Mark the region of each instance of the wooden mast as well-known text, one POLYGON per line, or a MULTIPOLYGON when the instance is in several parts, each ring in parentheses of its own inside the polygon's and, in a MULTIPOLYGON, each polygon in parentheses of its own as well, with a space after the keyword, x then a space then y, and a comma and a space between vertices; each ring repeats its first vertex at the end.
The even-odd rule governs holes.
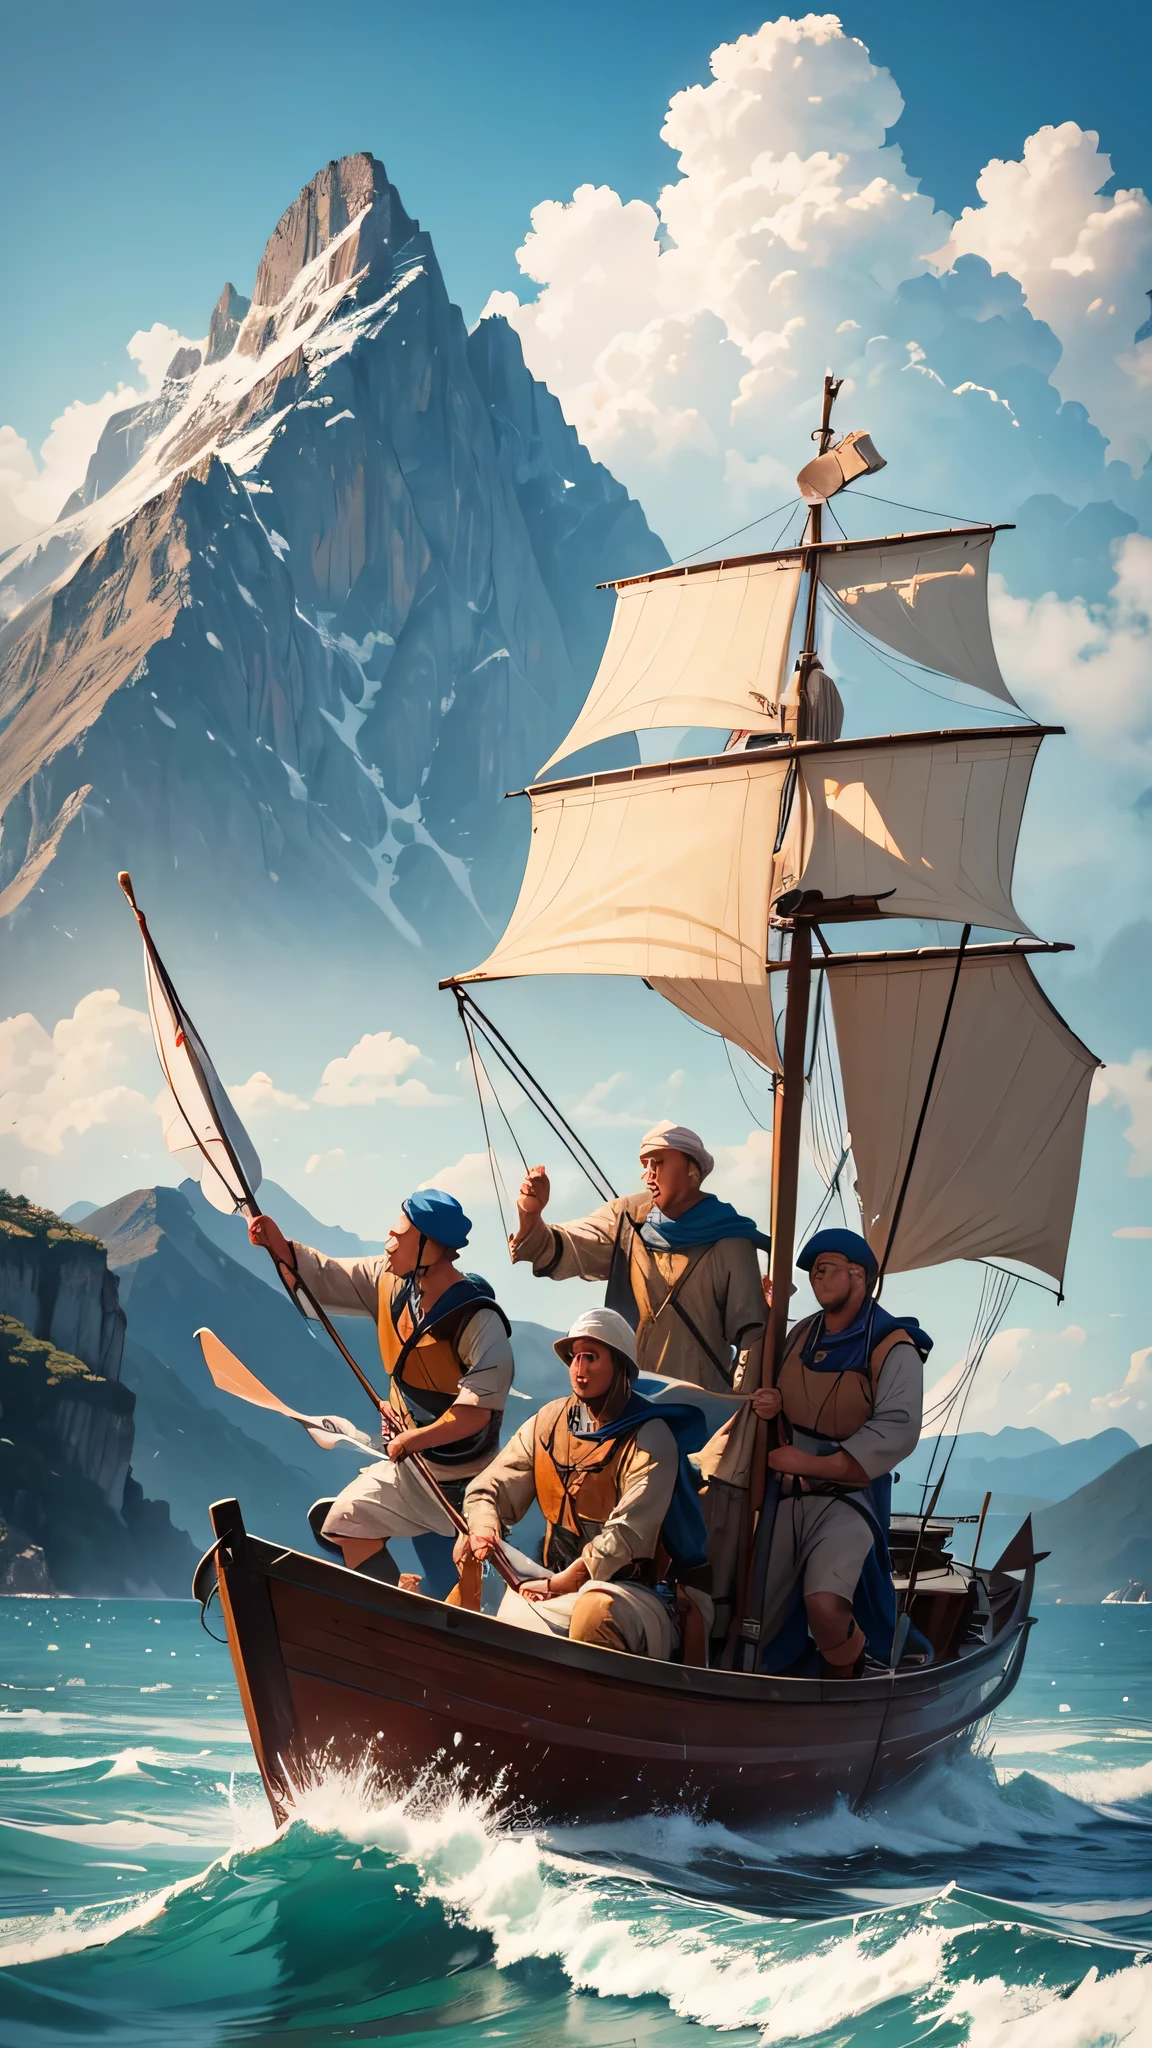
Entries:
MULTIPOLYGON (((786 1343, 792 1287, 812 966, 812 929, 816 904, 807 909, 801 899, 792 914, 782 1066, 774 1091, 771 1206, 771 1303, 764 1346, 761 1385, 775 1386, 786 1343)), ((752 1589, 752 1555, 768 1477, 768 1453, 781 1439, 776 1423, 758 1420, 755 1430, 749 1488, 749 1508, 733 1618, 742 1638, 738 1661, 754 1665, 761 1617, 747 1611, 752 1589)), ((807 737, 807 677, 817 658, 816 636, 819 576, 817 555, 813 550, 822 541, 822 504, 812 505, 805 539, 809 582, 803 647, 799 659, 800 676, 797 739, 807 737)), ((841 383, 828 374, 824 381, 821 425, 814 437, 823 456, 831 443, 831 411, 841 383)), ((734 1629, 728 1641, 735 1648, 734 1629)))
MULTIPOLYGON (((774 1097, 771 1221, 772 1252, 771 1257, 772 1303, 765 1346, 764 1383, 774 1384, 783 1353, 787 1330, 792 1282, 812 956, 811 921, 799 913, 793 920, 787 983, 783 1072, 777 1081, 774 1097)), ((798 739, 805 736, 807 675, 817 658, 818 557, 811 551, 807 557, 809 579, 804 644, 800 657, 800 699, 798 739)), ((816 438, 820 456, 826 453, 832 437, 831 413, 841 382, 826 374, 824 382, 821 422, 816 438)), ((822 540, 822 504, 812 505, 805 541, 810 550, 822 540)), ((763 1472, 758 1488, 754 1471, 752 1503, 757 1510, 763 1493, 763 1472)), ((767 1434, 762 1424, 757 1437, 767 1434)))
MULTIPOLYGON (((817 661, 816 631, 819 582, 819 559, 814 550, 823 540, 822 523, 823 503, 812 504, 804 538, 808 584, 804 645, 799 658, 799 697, 797 739, 807 738, 807 681, 810 670, 817 661)), ((821 424, 813 438, 818 443, 818 455, 824 456, 832 440, 831 413, 842 382, 827 374, 824 381, 821 424)))

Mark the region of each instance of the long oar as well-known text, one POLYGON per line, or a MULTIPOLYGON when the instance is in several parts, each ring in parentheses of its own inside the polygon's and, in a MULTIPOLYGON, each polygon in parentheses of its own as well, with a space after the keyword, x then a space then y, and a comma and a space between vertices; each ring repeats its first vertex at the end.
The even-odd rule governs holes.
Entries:
MULTIPOLYGON (((222 1342, 209 1328, 203 1327, 195 1332, 210 1375, 217 1388, 249 1403, 284 1415, 304 1426, 315 1441, 321 1441, 321 1433, 329 1434, 333 1442, 346 1441, 364 1449, 357 1436, 350 1436, 336 1426, 337 1418, 307 1415, 289 1406, 267 1388, 222 1342)), ((421 1454, 414 1452, 408 1455, 433 1498, 459 1534, 469 1534, 467 1521, 446 1497, 421 1454)), ((489 1555, 498 1574, 512 1590, 519 1591, 521 1578, 497 1544, 489 1555)), ((386 1436, 401 1433, 382 1418, 386 1436)))

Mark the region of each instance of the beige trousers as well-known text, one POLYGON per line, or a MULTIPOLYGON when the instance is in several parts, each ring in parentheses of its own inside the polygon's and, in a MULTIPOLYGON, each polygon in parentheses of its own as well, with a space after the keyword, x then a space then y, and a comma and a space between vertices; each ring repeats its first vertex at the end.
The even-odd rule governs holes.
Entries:
POLYGON ((568 1637, 576 1604, 590 1591, 609 1595, 611 1602, 611 1620, 620 1633, 629 1652, 668 1661, 678 1636, 673 1619, 662 1601, 650 1589, 634 1583, 619 1584, 609 1581, 590 1581, 577 1592, 542 1602, 530 1602, 510 1590, 504 1594, 497 1619, 530 1631, 568 1637))
POLYGON ((323 1535, 332 1539, 385 1540, 433 1533, 446 1536, 455 1534, 455 1528, 410 1460, 396 1464, 385 1458, 366 1466, 337 1496, 323 1524, 323 1535))
POLYGON ((874 1537, 869 1523, 842 1499, 799 1493, 779 1499, 769 1554, 760 1642, 768 1643, 779 1629, 795 1585, 800 1582, 804 1594, 833 1593, 851 1602, 874 1537))

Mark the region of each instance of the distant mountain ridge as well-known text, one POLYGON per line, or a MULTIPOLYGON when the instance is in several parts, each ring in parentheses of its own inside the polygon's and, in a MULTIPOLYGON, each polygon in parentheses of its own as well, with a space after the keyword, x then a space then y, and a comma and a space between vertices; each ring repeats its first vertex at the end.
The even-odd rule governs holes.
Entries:
MULTIPOLYGON (((434 251, 376 159, 363 153, 327 165, 301 193, 270 236, 249 306, 228 286, 206 342, 173 361, 160 398, 110 421, 79 497, 50 531, 10 553, 0 568, 0 819, 0 959, 14 986, 30 977, 34 952, 63 917, 73 941, 67 961, 40 957, 37 978, 93 976, 127 955, 128 931, 110 878, 129 866, 148 905, 214 946, 222 923, 312 952, 317 972, 374 949, 479 945, 511 901, 524 822, 502 797, 533 774, 575 714, 607 632, 612 600, 596 583, 668 560, 636 503, 582 447, 555 399, 527 373, 515 333, 496 319, 469 335, 445 288, 434 251)), ((235 973, 259 976, 249 948, 229 947, 235 973)))
POLYGON ((996 1434, 972 1433, 959 1436, 953 1451, 949 1439, 937 1453, 934 1439, 923 1438, 913 1457, 901 1463, 901 1484, 921 1485, 934 1458, 932 1484, 939 1477, 944 1457, 952 1451, 940 1507, 946 1512, 979 1508, 985 1491, 1058 1502, 1138 1448, 1135 1438, 1120 1428, 1104 1429, 1094 1436, 1062 1444, 1039 1429, 1004 1429, 996 1434))
POLYGON ((1152 1444, 1138 1448, 1065 1499, 1034 1516, 1034 1530, 1038 1549, 1050 1549, 1051 1555, 1038 1569, 1038 1588, 1041 1599, 1069 1602, 1097 1602, 1132 1579, 1152 1585, 1152 1444))
MULTIPOLYGON (((197 1541, 210 1541, 207 1508, 211 1500, 235 1494, 243 1500, 251 1527, 300 1547, 312 1547, 304 1516, 313 1499, 338 1490, 358 1469, 354 1453, 321 1450, 292 1422, 218 1392, 209 1377, 193 1331, 206 1324, 277 1394, 306 1413, 332 1412, 371 1430, 374 1420, 364 1396, 320 1329, 300 1316, 278 1282, 266 1253, 249 1246, 243 1224, 210 1208, 193 1181, 181 1188, 141 1188, 84 1217, 85 1229, 104 1243, 128 1318, 122 1374, 136 1395, 141 1467, 197 1541)), ((552 1349, 552 1332, 532 1323, 513 1323, 518 1385, 506 1412, 506 1436, 541 1402, 565 1390, 566 1376, 552 1349)), ((270 1208, 288 1229, 337 1256, 367 1255, 377 1247, 335 1226, 324 1226, 272 1182, 261 1190, 270 1208)), ((376 1387, 385 1385, 374 1325, 369 1318, 339 1318, 340 1333, 376 1387)))

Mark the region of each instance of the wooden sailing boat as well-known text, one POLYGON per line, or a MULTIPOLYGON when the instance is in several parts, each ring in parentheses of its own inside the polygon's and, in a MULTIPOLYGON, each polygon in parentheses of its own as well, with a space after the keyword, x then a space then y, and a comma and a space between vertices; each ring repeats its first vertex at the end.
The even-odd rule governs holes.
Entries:
MULTIPOLYGON (((826 379, 817 454, 798 478, 810 510, 803 542, 790 548, 662 570, 618 584, 612 632, 586 704, 545 770, 595 740, 685 725, 730 729, 724 752, 535 783, 532 842, 517 907, 488 960, 452 981, 466 1026, 525 1073, 475 1005, 475 984, 535 974, 631 974, 773 1073, 772 1303, 765 1370, 778 1367, 787 1330, 814 977, 823 976, 834 1026, 862 1223, 884 1275, 958 1258, 1002 1263, 1061 1288, 1095 1059, 1057 1015, 1031 972, 1029 954, 1056 951, 1030 933, 1012 903, 1012 864, 1032 767, 1046 733, 1016 708, 997 665, 986 605, 992 526, 826 541, 822 521, 827 498, 883 463, 863 433, 830 445, 835 381, 826 379), (841 701, 819 658, 823 606, 875 646, 1009 707, 1014 722, 841 739, 841 701), (840 927, 894 920, 944 922, 963 928, 955 944, 833 949, 840 927)), ((913 1520, 893 1538, 901 1602, 933 1640, 937 1662, 833 1682, 756 1673, 757 1620, 734 1601, 732 1669, 693 1670, 560 1642, 360 1579, 343 1568, 250 1538, 234 1501, 213 1508, 221 1599, 257 1756, 276 1811, 321 1757, 375 1761, 404 1778, 441 1760, 471 1785, 507 1790, 546 1814, 572 1818, 683 1801, 729 1817, 806 1807, 837 1792, 859 1801, 959 1742, 1013 1688, 1023 1661, 1035 1564, 1029 1522, 994 1569, 956 1567, 944 1547, 949 1525, 913 1520)), ((750 1490, 754 1507, 764 1487, 763 1427, 750 1490)))

